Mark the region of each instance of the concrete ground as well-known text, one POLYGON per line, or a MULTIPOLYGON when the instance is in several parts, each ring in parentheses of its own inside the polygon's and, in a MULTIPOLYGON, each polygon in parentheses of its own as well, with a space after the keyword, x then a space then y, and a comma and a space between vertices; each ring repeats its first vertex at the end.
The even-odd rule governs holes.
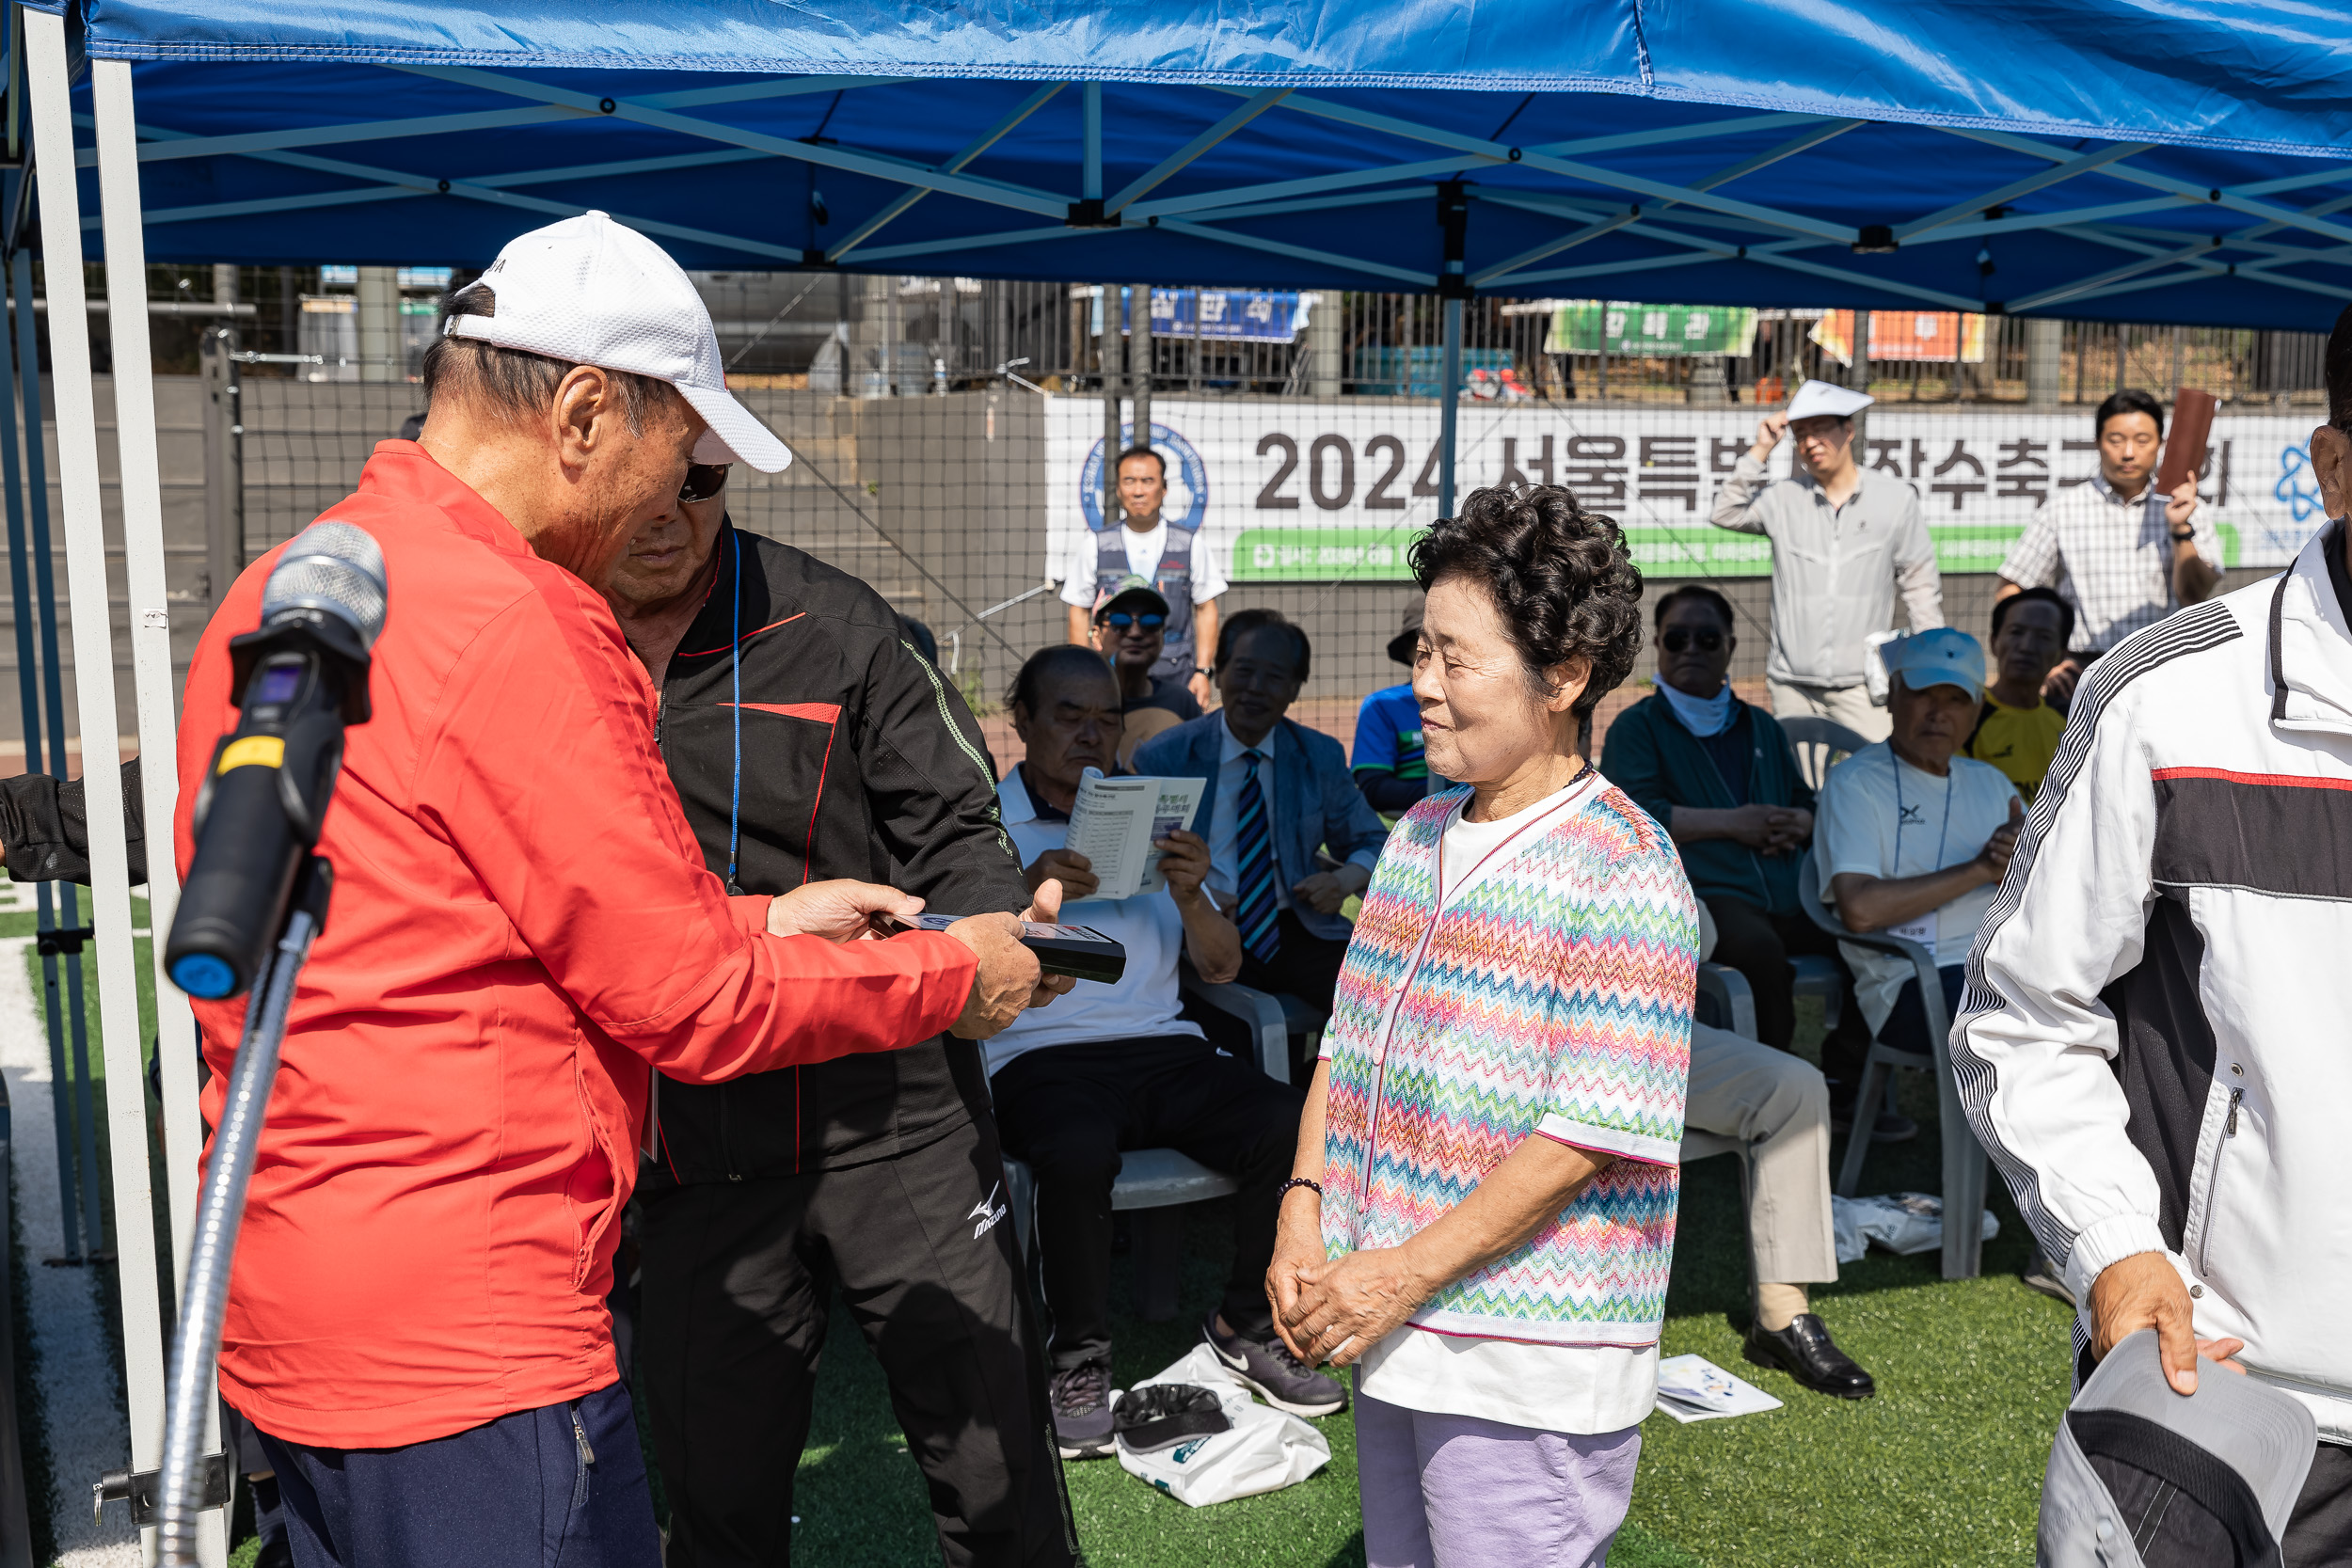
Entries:
MULTIPOLYGON (((128 1463, 129 1444, 118 1367, 97 1298, 100 1270, 46 1265, 63 1251, 60 1194, 47 1038, 31 976, 32 936, 0 938, 0 1070, 6 1073, 10 1107, 16 1199, 24 1240, 37 1371, 46 1408, 45 1441, 56 1483, 48 1507, 62 1568, 136 1568, 141 1557, 124 1507, 112 1507, 102 1524, 92 1524, 88 1489, 102 1472, 128 1463)), ((27 884, 0 883, 0 913, 30 912, 33 889, 27 884)))

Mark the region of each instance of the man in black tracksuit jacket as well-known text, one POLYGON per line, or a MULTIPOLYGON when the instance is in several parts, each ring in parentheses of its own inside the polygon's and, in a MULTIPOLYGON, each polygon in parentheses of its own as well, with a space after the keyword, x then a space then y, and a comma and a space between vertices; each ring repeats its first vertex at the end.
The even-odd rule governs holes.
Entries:
MULTIPOLYGON (((812 1386, 830 1292, 836 1285, 887 1372, 895 1410, 927 1481, 945 1561, 957 1565, 1062 1565, 1078 1560, 1045 1398, 1044 1373, 1002 1186, 1000 1153, 977 1046, 946 1036, 906 1049, 755 1074, 723 1085, 658 1084, 658 1144, 642 1180, 642 1376, 671 1518, 669 1568, 784 1568, 789 1561, 792 1479, 808 1432, 812 1386)), ((977 723, 954 688, 905 641, 898 617, 868 585, 796 549, 735 529, 723 518, 723 470, 696 466, 675 515, 642 529, 615 571, 607 595, 660 690, 658 741, 710 868, 746 892, 779 894, 806 882, 844 877, 898 887, 943 912, 1022 911, 1032 898, 996 813, 993 770, 977 723)))

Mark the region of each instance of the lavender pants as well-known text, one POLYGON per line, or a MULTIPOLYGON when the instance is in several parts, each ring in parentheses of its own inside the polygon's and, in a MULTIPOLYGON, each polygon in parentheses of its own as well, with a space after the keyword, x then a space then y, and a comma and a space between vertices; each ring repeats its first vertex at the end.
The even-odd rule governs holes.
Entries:
POLYGON ((1354 1404, 1367 1568, 1600 1568, 1628 1510, 1641 1443, 1639 1426, 1593 1436, 1537 1430, 1473 1418, 1417 1412, 1357 1393, 1354 1404))

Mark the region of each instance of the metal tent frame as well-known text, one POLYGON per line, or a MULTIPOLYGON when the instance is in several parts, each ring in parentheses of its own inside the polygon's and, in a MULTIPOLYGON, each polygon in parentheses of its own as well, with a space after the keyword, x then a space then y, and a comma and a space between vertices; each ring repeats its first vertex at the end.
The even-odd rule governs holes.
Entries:
MULTIPOLYGON (((442 233, 441 259, 480 263, 527 220, 600 207, 667 244, 687 266, 896 267, 979 275, 1429 289, 1445 298, 1446 387, 1458 389, 1463 302, 1477 293, 1677 271, 1677 293, 1694 302, 1790 301, 1804 290, 1837 306, 2080 314, 2090 305, 2136 320, 2307 325, 2315 305, 2352 298, 2351 163, 2328 154, 2352 120, 2323 95, 2266 103, 2242 135, 2217 111, 2168 136, 2156 107, 2131 100, 2105 125, 1986 95, 1976 111, 1792 90, 1771 103, 1729 83, 1737 52, 1677 76, 1605 16, 1593 78, 1337 71, 1263 60, 1200 70, 1155 69, 1046 40, 1037 60, 876 67, 876 49, 807 50, 794 61, 635 55, 502 64, 488 47, 368 46, 372 19, 348 21, 352 47, 220 41, 189 19, 189 43, 159 42, 175 19, 109 2, 83 37, 58 9, 23 8, 38 228, 45 269, 83 770, 108 780, 119 763, 92 362, 81 264, 87 237, 100 241, 114 299, 143 299, 148 245, 208 259, 403 261, 421 222, 442 233), (822 239, 796 203, 713 200, 786 167, 826 176, 848 228, 822 239), (220 91, 237 72, 271 72, 272 93, 220 91), (389 98, 430 112, 339 119, 389 98), (76 182, 36 172, 95 168, 94 211, 76 182)), ((140 1047, 122 804, 112 789, 87 791, 98 1001, 103 1030, 135 1470, 155 1468, 164 1418, 164 1314, 155 1286, 140 1047)), ((154 931, 173 915, 174 705, 146 312, 111 313, 130 621, 154 931)), ((186 1002, 156 973, 175 1280, 187 1265, 201 1133, 186 1002)), ((34 568, 46 566, 38 366, 26 352, 17 384, 30 443, 34 568)), ((444 19, 412 4, 385 8, 388 36, 444 19)), ((1448 392, 1441 510, 1452 510, 1454 396, 1448 392)), ((660 18, 702 4, 731 16, 734 0, 657 0, 660 18)), ((222 1516, 208 1514, 204 1560, 224 1560, 222 1516)), ((63 762, 52 648, 50 752, 63 762)), ((29 261, 16 251, 17 306, 30 312, 29 261)))
MULTIPOLYGON (((146 120, 135 126, 141 166, 198 163, 207 185, 231 186, 235 162, 313 175, 288 194, 158 207, 144 215, 174 249, 225 254, 203 242, 271 216, 434 199, 568 216, 591 202, 526 193, 532 187, 611 188, 615 182, 784 161, 855 178, 871 210, 822 247, 680 221, 659 208, 612 214, 701 261, 874 268, 904 262, 976 275, 1130 277, 1163 282, 1206 274, 1264 283, 1508 291, 1672 268, 1713 269, 1677 285, 1695 301, 1811 293, 1835 303, 2042 315, 2219 279, 2236 284, 2219 313, 2247 325, 2277 325, 2307 317, 2311 295, 2352 300, 2351 162, 2220 154, 2138 139, 2086 147, 1986 127, 1910 125, 1808 113, 1726 114, 1708 104, 1645 111, 1648 128, 1524 145, 1288 87, 1127 87, 1144 121, 1117 140, 1123 161, 1158 160, 1113 187, 1107 182, 1104 82, 974 84, 943 105, 935 83, 888 77, 787 78, 624 96, 469 66, 341 67, 383 76, 387 93, 432 83, 436 101, 501 106, 209 135, 146 120), (1357 225, 1349 247, 1301 242, 1327 215, 1429 203, 1456 182, 1476 214, 1475 260, 1454 274, 1435 254, 1438 223, 1357 225), (887 150, 791 132, 824 117, 792 100, 840 101, 855 93, 884 121, 927 97, 920 135, 887 150), (2049 251, 2048 276, 2011 296, 1986 284, 1993 245, 2022 238, 2049 251), (1266 182, 1236 176, 1279 162, 1285 139, 1312 133, 1322 172, 1266 182), (1860 182, 1874 168, 1961 163, 2003 171, 1986 184, 1920 174, 1860 182), (406 168, 302 150, 393 142, 406 168), (921 203, 930 234, 882 245, 921 203), (982 176, 972 166, 993 152, 1023 178, 982 176), (1773 170, 1769 199, 1726 192, 1773 170), (1608 259, 1549 265, 1565 252, 1597 245, 1608 259), (1855 220, 1874 205, 1887 221, 1855 220)), ((2130 320, 2213 319, 2208 296, 2135 304, 2130 320)), ((302 243, 344 256, 391 238, 381 224, 302 243)))

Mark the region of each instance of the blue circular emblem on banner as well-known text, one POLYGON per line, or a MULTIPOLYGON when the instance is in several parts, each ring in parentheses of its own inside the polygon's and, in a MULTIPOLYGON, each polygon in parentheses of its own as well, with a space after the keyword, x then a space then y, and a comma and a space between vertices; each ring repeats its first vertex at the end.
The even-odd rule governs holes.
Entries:
MULTIPOLYGON (((1195 530, 1201 528, 1209 498, 1205 464, 1192 445, 1170 427, 1155 421, 1151 426, 1151 446, 1168 467, 1168 492, 1162 506, 1162 519, 1177 527, 1195 530)), ((1079 475, 1080 505, 1088 528, 1098 534, 1105 527, 1103 505, 1104 451, 1099 438, 1087 455, 1079 475)), ((1134 426, 1131 422, 1121 425, 1121 450, 1134 442, 1134 426)))

